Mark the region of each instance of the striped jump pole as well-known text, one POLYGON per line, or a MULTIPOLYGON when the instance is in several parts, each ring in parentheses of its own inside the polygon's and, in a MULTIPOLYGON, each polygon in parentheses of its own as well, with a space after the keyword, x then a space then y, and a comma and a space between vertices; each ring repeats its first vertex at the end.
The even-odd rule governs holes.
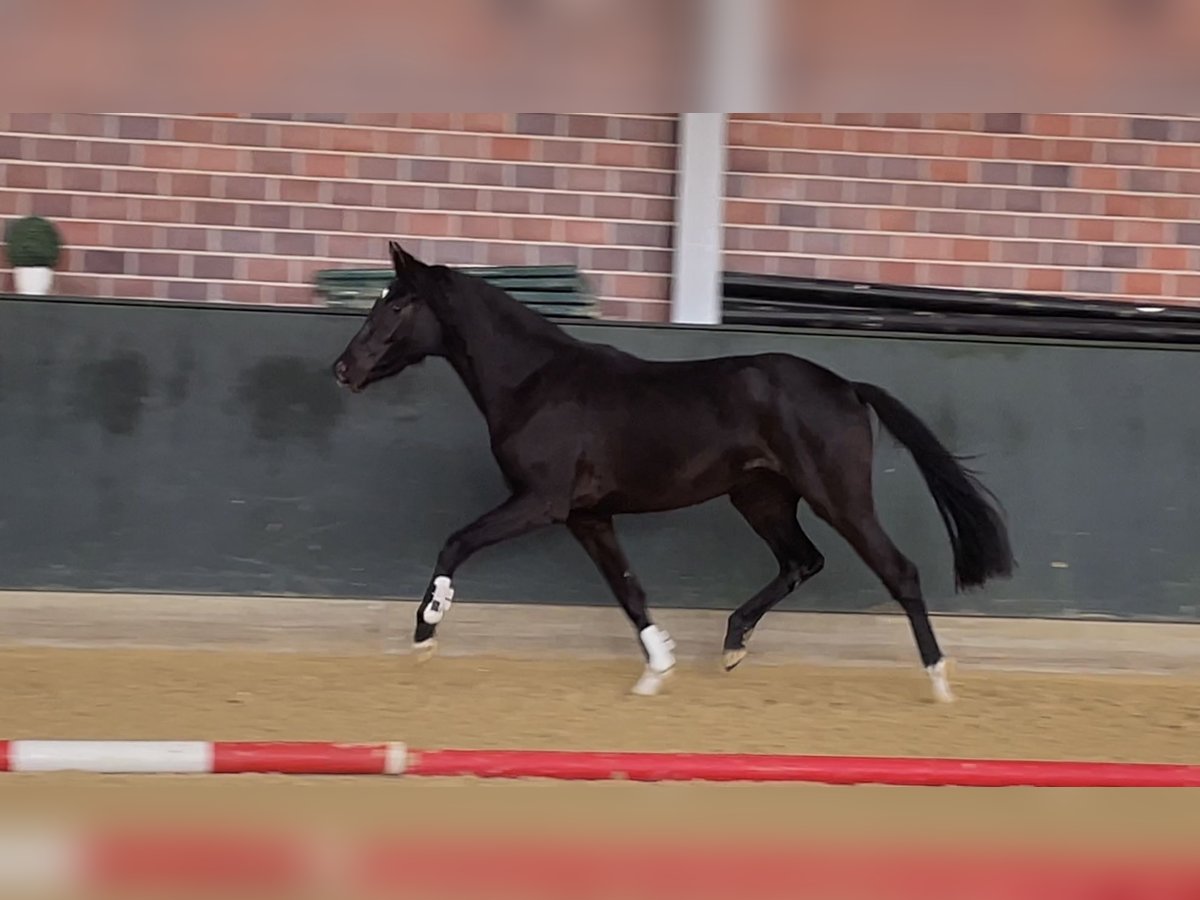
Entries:
POLYGON ((694 753, 588 752, 584 751, 412 749, 401 743, 13 740, 0 742, 0 772, 54 772, 77 771, 116 774, 206 774, 381 775, 419 777, 462 777, 518 779, 749 782, 803 782, 848 785, 1003 787, 1200 787, 1200 765, 981 759, 694 753))

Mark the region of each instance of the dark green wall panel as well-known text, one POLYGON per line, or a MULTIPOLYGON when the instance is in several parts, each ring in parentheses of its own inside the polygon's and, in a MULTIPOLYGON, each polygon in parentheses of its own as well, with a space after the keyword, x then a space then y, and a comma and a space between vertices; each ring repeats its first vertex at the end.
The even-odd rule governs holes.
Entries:
MULTIPOLYGON (((481 420, 447 366, 436 360, 356 397, 338 389, 326 372, 358 323, 353 314, 181 307, 2 298, 0 319, 0 587, 387 597, 419 594, 443 537, 503 497, 481 420)), ((1200 416, 1191 397, 1200 380, 1200 353, 1191 350, 617 326, 572 324, 571 331, 652 357, 677 358, 778 349, 810 357, 852 378, 885 385, 921 414, 956 452, 970 454, 1008 510, 1020 569, 1014 579, 968 596, 953 595, 947 541, 931 500, 906 454, 881 440, 876 465, 880 515, 899 545, 917 561, 934 610, 1013 615, 1076 615, 1200 619, 1200 416)), ((696 509, 620 520, 621 535, 655 605, 731 607, 762 585, 774 569, 771 556, 722 500, 696 509)), ((464 568, 457 585, 461 599, 610 602, 597 574, 568 536, 556 530, 486 551, 464 568)), ((889 608, 882 589, 838 537, 806 513, 805 525, 830 562, 824 573, 791 599, 789 608, 835 610, 889 608)))

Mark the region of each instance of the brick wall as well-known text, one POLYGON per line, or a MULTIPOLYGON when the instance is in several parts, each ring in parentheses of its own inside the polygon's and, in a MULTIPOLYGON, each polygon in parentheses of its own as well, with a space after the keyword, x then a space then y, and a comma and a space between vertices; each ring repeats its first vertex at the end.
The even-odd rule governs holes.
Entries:
POLYGON ((913 284, 1190 302, 1200 298, 1200 117, 991 114, 735 116, 730 124, 730 173, 727 178, 726 266, 741 271, 913 284))
MULTIPOLYGON (((310 303, 312 272, 324 267, 383 264, 387 238, 399 237, 430 260, 456 264, 576 264, 592 277, 607 317, 649 320, 667 319, 676 161, 673 115, 439 114, 90 115, 0 113, 0 218, 34 212, 59 222, 68 245, 57 287, 70 294, 265 303, 310 303)), ((988 114, 737 115, 731 118, 725 266, 736 270, 889 282, 1185 302, 1200 299, 1200 117, 988 114)))
POLYGON ((401 238, 429 260, 452 264, 576 264, 589 274, 611 318, 667 319, 675 164, 675 121, 668 115, 440 114, 97 115, 93 114, 0 114, 0 218, 37 212, 58 222, 68 246, 55 289, 77 295, 292 304, 312 303, 311 276, 317 268, 386 264, 386 239, 401 238))

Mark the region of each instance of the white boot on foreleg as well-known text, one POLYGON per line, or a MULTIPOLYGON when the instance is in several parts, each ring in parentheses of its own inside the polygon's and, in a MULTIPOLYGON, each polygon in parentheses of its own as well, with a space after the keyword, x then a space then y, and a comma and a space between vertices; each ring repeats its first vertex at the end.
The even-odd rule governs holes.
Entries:
POLYGON ((647 667, 631 691, 639 696, 651 696, 657 694, 674 667, 676 662, 673 652, 675 646, 674 642, 666 632, 657 626, 649 625, 638 634, 647 655, 647 667))

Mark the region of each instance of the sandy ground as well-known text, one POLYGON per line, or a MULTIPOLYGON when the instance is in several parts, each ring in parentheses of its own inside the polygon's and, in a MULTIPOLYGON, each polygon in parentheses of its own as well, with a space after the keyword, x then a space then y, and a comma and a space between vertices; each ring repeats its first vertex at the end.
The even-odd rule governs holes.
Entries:
MULTIPOLYGON (((965 672, 955 680, 960 700, 950 707, 932 703, 921 670, 747 664, 733 674, 687 663, 659 698, 637 698, 626 693, 639 668, 630 662, 446 658, 422 664, 407 656, 338 656, 278 653, 23 648, 0 651, 0 733, 9 738, 403 740, 415 747, 500 747, 940 755, 1197 762, 1200 755, 1200 683, 1177 677, 1127 675, 1081 676, 965 672)), ((836 788, 809 786, 586 785, 344 778, 95 776, 9 775, 0 780, 0 811, 67 809, 106 815, 136 811, 272 817, 302 821, 462 826, 511 828, 518 819, 531 823, 687 825, 718 830, 733 820, 770 832, 782 828, 919 833, 923 823, 943 834, 967 827, 1052 835, 1101 831, 1182 834, 1200 827, 1200 801, 1192 791, 1068 791, 836 788)))

